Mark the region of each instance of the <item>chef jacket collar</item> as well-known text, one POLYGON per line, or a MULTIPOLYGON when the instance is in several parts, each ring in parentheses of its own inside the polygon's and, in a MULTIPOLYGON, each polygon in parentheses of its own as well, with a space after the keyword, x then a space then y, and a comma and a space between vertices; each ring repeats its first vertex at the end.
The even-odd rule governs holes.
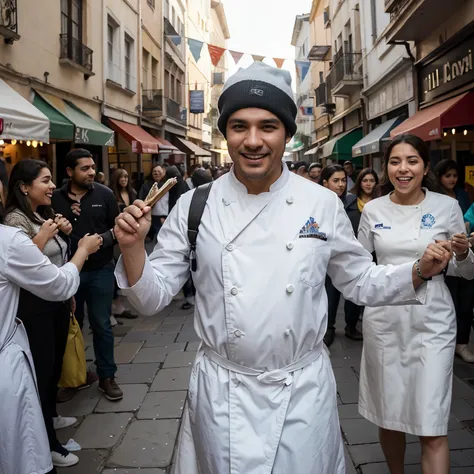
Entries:
MULTIPOLYGON (((270 193, 274 193, 282 189, 287 183, 289 179, 290 173, 286 164, 282 159, 281 166, 282 164, 282 172, 280 176, 270 187, 270 193)), ((244 184, 239 181, 235 175, 234 168, 232 166, 230 173, 230 182, 231 184, 237 192, 248 194, 248 191, 244 184)), ((266 192, 261 194, 267 194, 266 192)))

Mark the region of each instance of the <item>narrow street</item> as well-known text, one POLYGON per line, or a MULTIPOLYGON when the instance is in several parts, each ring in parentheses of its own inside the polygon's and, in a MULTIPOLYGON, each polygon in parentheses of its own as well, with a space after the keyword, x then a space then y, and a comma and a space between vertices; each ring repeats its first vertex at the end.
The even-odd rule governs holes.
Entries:
MULTIPOLYGON (((177 300, 155 317, 124 320, 124 325, 113 328, 116 339, 115 355, 118 366, 117 380, 124 392, 123 400, 115 404, 103 398, 96 385, 77 394, 73 400, 58 406, 60 415, 78 417, 76 426, 58 432, 62 443, 73 437, 83 448, 78 454, 81 463, 71 468, 59 469, 60 474, 167 474, 171 472, 181 418, 186 399, 188 379, 199 340, 193 330, 193 312, 180 310, 181 302, 177 300)), ((357 414, 358 378, 362 344, 343 338, 343 314, 338 314, 338 336, 331 349, 331 357, 338 386, 338 398, 341 427, 346 445, 347 474, 389 474, 378 439, 377 428, 357 414)), ((472 474, 474 467, 474 368, 456 358, 451 420, 449 427, 452 474, 472 474)), ((415 437, 409 435, 406 456, 407 474, 420 474, 420 446, 415 437)), ((87 361, 93 364, 93 350, 91 346, 91 334, 86 334, 87 361)))

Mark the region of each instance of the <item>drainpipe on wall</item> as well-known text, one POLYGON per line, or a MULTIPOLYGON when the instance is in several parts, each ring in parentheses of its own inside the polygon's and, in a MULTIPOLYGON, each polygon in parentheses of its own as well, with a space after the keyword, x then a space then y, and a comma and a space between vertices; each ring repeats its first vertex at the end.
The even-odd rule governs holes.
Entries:
MULTIPOLYGON (((137 34, 138 38, 138 52, 137 56, 138 76, 139 81, 138 82, 138 124, 140 128, 142 125, 142 106, 143 102, 142 87, 142 69, 141 65, 142 57, 142 2, 138 0, 138 11, 137 26, 138 30, 137 34)), ((137 156, 138 172, 136 183, 136 188, 140 189, 144 181, 143 170, 143 165, 142 154, 138 152, 137 156)))
MULTIPOLYGON (((107 51, 105 39, 105 31, 107 31, 106 19, 105 10, 105 0, 102 0, 101 5, 101 14, 103 25, 101 34, 102 54, 102 62, 101 66, 102 70, 102 92, 101 115, 101 119, 105 114, 106 92, 106 75, 105 62, 107 59, 107 51)), ((107 147, 103 145, 102 150, 102 169, 105 176, 106 182, 110 182, 108 151, 107 147)))

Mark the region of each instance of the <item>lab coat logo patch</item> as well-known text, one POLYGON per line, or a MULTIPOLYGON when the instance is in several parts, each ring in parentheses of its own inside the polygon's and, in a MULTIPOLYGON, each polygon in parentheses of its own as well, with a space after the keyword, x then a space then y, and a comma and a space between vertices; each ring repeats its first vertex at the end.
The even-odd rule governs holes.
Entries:
POLYGON ((301 229, 299 233, 299 238, 316 238, 327 242, 327 237, 325 233, 319 230, 319 224, 315 221, 313 217, 310 217, 306 223, 301 229))
POLYGON ((436 222, 435 217, 431 214, 426 214, 422 216, 421 223, 421 228, 424 229, 431 229, 435 223, 436 222))

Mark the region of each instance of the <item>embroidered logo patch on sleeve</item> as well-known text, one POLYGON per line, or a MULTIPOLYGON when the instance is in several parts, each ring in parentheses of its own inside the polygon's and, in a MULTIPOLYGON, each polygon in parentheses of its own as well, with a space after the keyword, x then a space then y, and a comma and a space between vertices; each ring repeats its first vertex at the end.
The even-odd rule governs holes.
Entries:
POLYGON ((322 240, 327 242, 327 235, 323 232, 319 230, 319 224, 315 221, 313 217, 310 217, 306 223, 301 229, 299 233, 299 238, 314 238, 322 240))

